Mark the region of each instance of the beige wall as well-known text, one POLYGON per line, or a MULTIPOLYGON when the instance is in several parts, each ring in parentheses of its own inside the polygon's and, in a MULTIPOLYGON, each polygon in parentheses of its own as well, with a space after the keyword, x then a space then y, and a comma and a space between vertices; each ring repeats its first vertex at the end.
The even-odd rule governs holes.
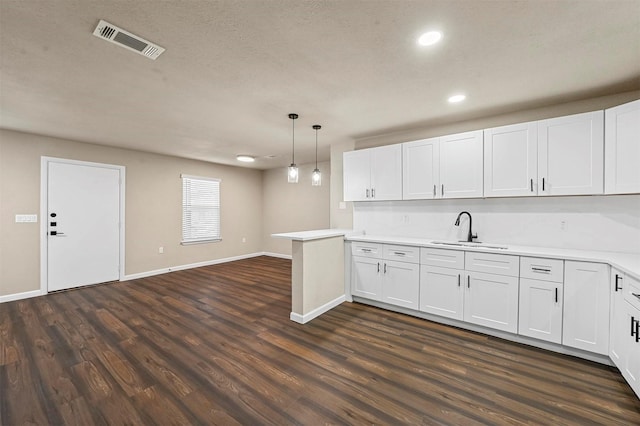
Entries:
POLYGON ((272 238, 270 234, 318 229, 326 229, 330 227, 329 212, 329 206, 331 182, 331 168, 328 162, 318 163, 318 167, 322 173, 322 185, 318 187, 311 186, 311 174, 316 164, 298 165, 300 175, 298 184, 288 184, 287 179, 287 168, 280 168, 263 171, 263 238, 262 243, 263 251, 287 255, 292 255, 290 240, 272 238))
POLYGON ((262 251, 262 175, 261 171, 88 144, 4 130, 0 130, 0 296, 40 289, 40 241, 39 234, 40 224, 15 224, 15 214, 40 214, 40 170, 41 156, 46 156, 121 165, 126 166, 126 231, 125 246, 127 275, 194 263, 253 253, 262 251), (185 246, 180 245, 181 231, 181 173, 221 178, 222 228, 222 242, 185 246), (164 246, 164 254, 157 253, 160 246, 164 246))

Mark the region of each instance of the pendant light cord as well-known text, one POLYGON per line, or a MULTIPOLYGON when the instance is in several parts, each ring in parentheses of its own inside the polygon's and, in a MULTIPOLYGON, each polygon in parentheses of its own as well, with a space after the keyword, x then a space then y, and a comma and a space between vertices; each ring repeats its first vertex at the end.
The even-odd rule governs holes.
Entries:
POLYGON ((315 149, 316 147, 315 154, 315 169, 318 169, 317 163, 318 155, 318 130, 317 128, 315 129, 316 133, 316 144, 315 149))
POLYGON ((292 118, 292 164, 295 164, 295 118, 292 118))

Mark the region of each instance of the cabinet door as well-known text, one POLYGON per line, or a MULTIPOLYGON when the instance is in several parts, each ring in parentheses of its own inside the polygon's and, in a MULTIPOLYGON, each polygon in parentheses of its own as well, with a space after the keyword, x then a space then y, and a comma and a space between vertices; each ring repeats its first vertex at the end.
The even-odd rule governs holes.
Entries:
POLYGON ((605 194, 640 193, 640 145, 640 99, 632 102, 605 110, 605 194))
POLYGON ((625 331, 626 336, 625 351, 625 356, 623 360, 623 365, 620 369, 624 377, 640 399, 640 338, 636 338, 635 333, 640 333, 640 331, 637 326, 637 321, 640 321, 640 310, 636 309, 630 304, 626 302, 624 303, 625 331), (634 333, 633 337, 631 333, 632 328, 634 333))
POLYGON ((604 264, 572 261, 565 261, 564 300, 563 335, 563 344, 572 347, 608 356, 609 350, 609 313, 610 307, 609 266, 604 264))
POLYGON ((533 122, 513 125, 484 130, 484 197, 525 196, 537 195, 537 124, 533 122))
POLYGON ((624 288, 626 284, 624 281, 624 274, 617 270, 612 269, 611 273, 610 290, 611 294, 610 307, 610 337, 609 356, 614 363, 619 369, 623 369, 624 350, 624 346, 628 337, 628 332, 626 322, 624 300, 624 288))
POLYGON ((518 278, 477 272, 467 272, 464 302, 464 321, 517 334, 518 326, 518 278))
POLYGON ((538 121, 538 195, 566 195, 603 194, 604 142, 604 111, 592 112, 538 121))
POLYGON ((402 200, 402 148, 401 144, 397 144, 370 149, 371 153, 371 182, 372 198, 375 200, 402 200))
POLYGON ((418 309, 419 281, 419 264, 385 260, 383 268, 384 277, 382 287, 382 301, 391 304, 401 306, 412 309, 418 309))
POLYGON ((562 301, 563 285, 560 283, 521 278, 520 283, 519 308, 519 315, 518 334, 560 344, 562 333, 562 301))
POLYGON ((483 196, 483 131, 475 131, 455 135, 451 135, 440 138, 440 195, 444 198, 466 198, 483 196))
POLYGON ((381 268, 381 260, 364 257, 354 256, 352 259, 352 274, 351 279, 352 291, 352 295, 366 298, 374 300, 381 300, 382 279, 381 268))
POLYGON ((422 265, 420 273, 420 297, 419 310, 425 312, 459 320, 463 320, 463 302, 464 292, 462 286, 462 282, 464 278, 464 271, 462 270, 422 265))
POLYGON ((358 151, 352 151, 343 153, 343 193, 345 201, 364 201, 370 199, 370 154, 369 150, 360 150, 358 151))
POLYGON ((403 199, 431 199, 436 198, 437 193, 439 198, 440 179, 439 178, 439 138, 433 138, 401 144, 403 147, 403 199))

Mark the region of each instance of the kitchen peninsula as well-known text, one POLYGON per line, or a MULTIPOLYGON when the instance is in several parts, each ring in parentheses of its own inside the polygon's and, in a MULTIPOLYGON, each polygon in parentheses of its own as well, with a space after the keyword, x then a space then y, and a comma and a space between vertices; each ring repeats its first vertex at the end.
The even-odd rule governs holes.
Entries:
POLYGON ((344 235, 353 233, 353 230, 333 229, 271 234, 272 237, 292 240, 292 310, 290 316, 290 320, 303 324, 309 321, 345 301, 344 235))

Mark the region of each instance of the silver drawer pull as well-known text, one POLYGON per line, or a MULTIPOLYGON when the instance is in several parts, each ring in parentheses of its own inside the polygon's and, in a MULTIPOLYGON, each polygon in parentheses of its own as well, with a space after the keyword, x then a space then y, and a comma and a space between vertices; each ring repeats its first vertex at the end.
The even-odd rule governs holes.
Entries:
POLYGON ((532 271, 540 273, 550 273, 551 271, 550 269, 546 269, 542 268, 531 267, 532 271))
POLYGON ((366 248, 362 248, 361 250, 366 253, 369 253, 373 250, 366 248))
POLYGON ((632 293, 631 293, 632 295, 639 299, 640 299, 640 294, 632 293))
POLYGON ((395 255, 398 255, 403 256, 407 254, 403 252, 402 252, 394 252, 395 255))

